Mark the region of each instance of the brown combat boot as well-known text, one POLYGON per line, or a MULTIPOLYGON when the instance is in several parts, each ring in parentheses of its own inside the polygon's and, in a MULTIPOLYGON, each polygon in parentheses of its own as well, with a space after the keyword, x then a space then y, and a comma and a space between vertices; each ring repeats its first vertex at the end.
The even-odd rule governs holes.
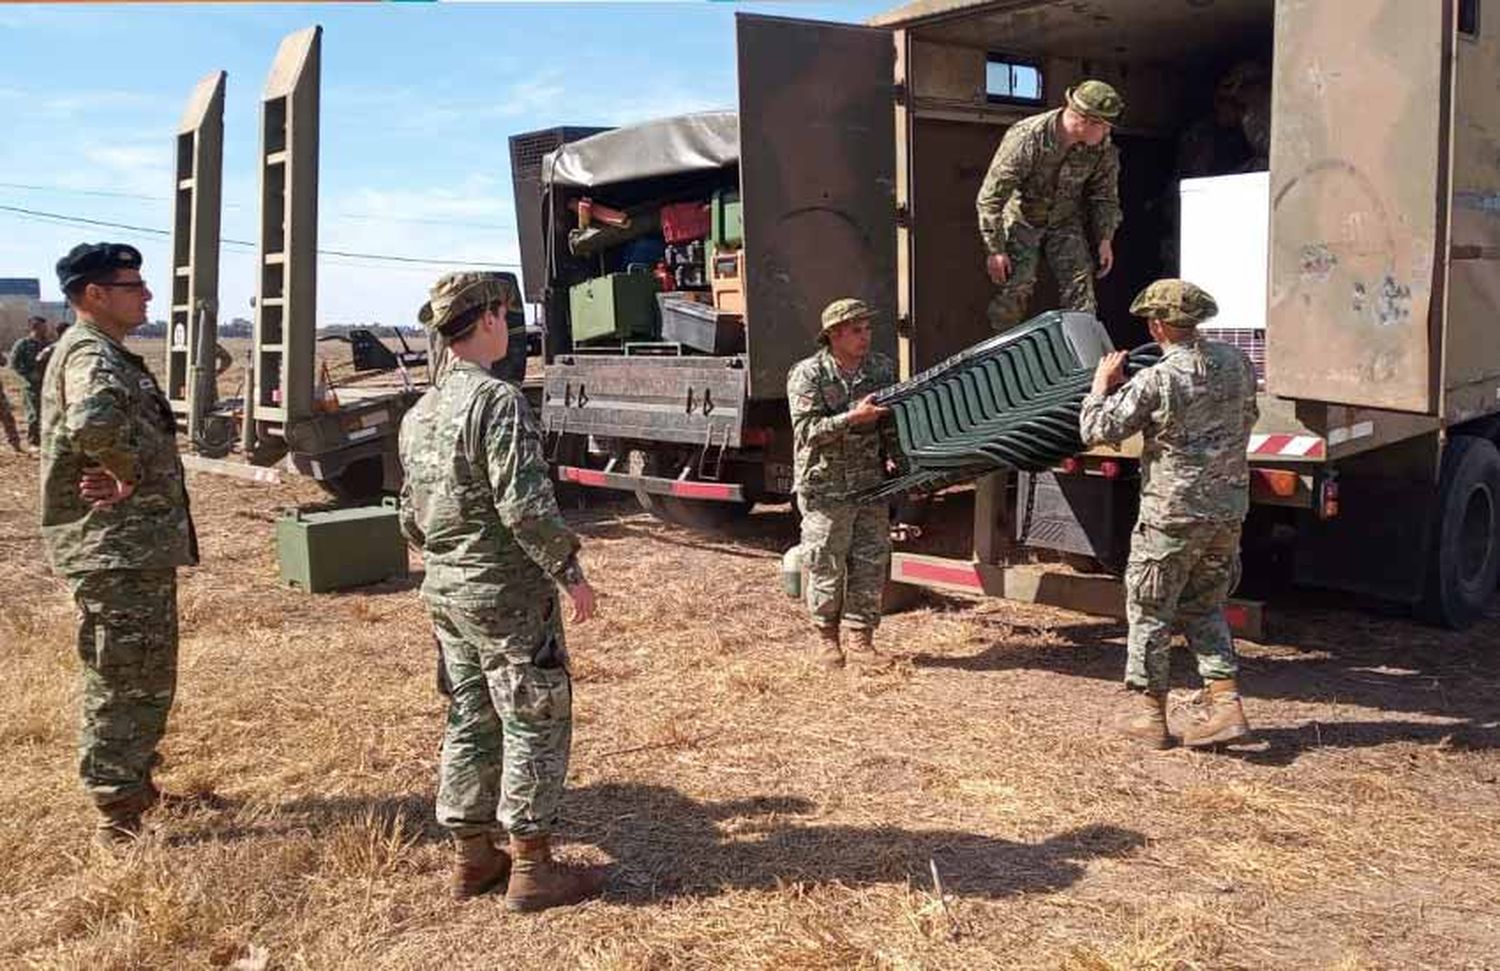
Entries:
POLYGON ((851 629, 851 642, 846 654, 847 663, 852 668, 863 673, 879 673, 889 669, 892 663, 890 657, 876 650, 874 646, 874 630, 869 628, 851 629))
POLYGON ((840 631, 837 625, 818 627, 818 644, 813 649, 813 658, 821 667, 831 670, 842 668, 845 663, 845 656, 840 644, 840 631))
POLYGON ((509 879, 512 863, 510 856, 493 845, 489 834, 481 834, 464 837, 455 837, 456 855, 452 881, 452 891, 455 899, 465 900, 485 893, 509 879))
POLYGON ((530 837, 511 836, 510 846, 513 863, 505 899, 506 909, 515 912, 530 912, 577 903, 600 894, 605 883, 605 873, 602 867, 564 865, 553 860, 550 853, 550 841, 547 833, 530 837))
POLYGON ((1183 707, 1178 733, 1184 746, 1197 748, 1227 743, 1249 736, 1251 730, 1245 715, 1235 679, 1209 680, 1192 704, 1183 707))
POLYGON ((1168 732, 1165 708, 1166 695, 1130 688, 1126 690, 1129 697, 1128 702, 1114 720, 1114 728, 1120 733, 1153 749, 1165 749, 1171 746, 1171 737, 1168 732))
POLYGON ((143 831, 142 815, 156 805, 160 798, 160 791, 148 781, 146 787, 135 791, 121 798, 96 804, 101 817, 96 829, 95 840, 100 846, 111 849, 127 845, 140 838, 143 831))

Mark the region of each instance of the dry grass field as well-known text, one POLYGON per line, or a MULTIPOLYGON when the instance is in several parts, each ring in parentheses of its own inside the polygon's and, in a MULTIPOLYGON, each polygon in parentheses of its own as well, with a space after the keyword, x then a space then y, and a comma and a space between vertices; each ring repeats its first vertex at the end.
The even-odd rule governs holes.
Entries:
POLYGON ((607 897, 573 909, 514 917, 491 897, 457 905, 447 895, 448 845, 430 815, 443 704, 433 687, 433 651, 412 579, 357 592, 313 597, 278 587, 272 535, 281 507, 322 497, 305 481, 272 487, 194 474, 190 481, 205 563, 183 574, 181 679, 160 781, 190 800, 153 817, 153 835, 118 859, 90 846, 92 818, 73 775, 78 696, 69 598, 44 565, 35 522, 36 460, 0 452, 0 664, 0 967, 96 968, 227 967, 253 953, 276 968, 469 967, 625 969, 1500 967, 1500 621, 1452 635, 1320 597, 1275 605, 1274 642, 1242 645, 1257 742, 1223 754, 1141 753, 1100 730, 1118 695, 1123 627, 1065 612, 1000 603, 936 602, 889 619, 880 638, 904 657, 892 674, 830 677, 805 662, 801 612, 776 589, 775 567, 795 528, 786 512, 762 511, 727 535, 707 540, 660 524, 623 505, 570 509, 601 596, 600 617, 569 632, 577 685, 575 750, 562 834, 565 855, 615 863, 607 897))

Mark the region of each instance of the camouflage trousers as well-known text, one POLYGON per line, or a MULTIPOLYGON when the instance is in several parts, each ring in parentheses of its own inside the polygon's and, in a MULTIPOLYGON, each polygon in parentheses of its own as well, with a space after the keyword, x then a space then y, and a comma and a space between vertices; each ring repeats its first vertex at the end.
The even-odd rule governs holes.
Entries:
POLYGON ((3 387, 0 387, 0 426, 8 442, 14 449, 19 450, 21 445, 21 441, 11 405, 3 387))
POLYGON ((158 744, 163 737, 175 693, 178 646, 178 624, 175 569, 94 571, 69 577, 79 616, 77 649, 82 665, 82 724, 79 751, 79 774, 85 788, 99 806, 115 802, 148 786, 158 744))
POLYGON ((1222 607, 1240 580, 1240 523, 1204 523, 1166 528, 1140 523, 1135 526, 1125 578, 1127 616, 1129 625, 1126 685, 1163 694, 1169 687, 1171 638, 1174 622, 1183 632, 1196 657, 1199 674, 1206 681, 1235 677, 1237 670, 1235 648, 1222 607))
POLYGON ((436 813, 439 823, 460 837, 492 831, 497 821, 511 834, 525 836, 550 832, 555 825, 568 767, 572 733, 571 688, 558 599, 555 592, 541 604, 487 605, 428 602, 429 612, 442 649, 442 660, 451 691, 440 760, 436 813))
POLYGON ((882 592, 888 576, 891 547, 888 507, 883 503, 864 505, 798 497, 802 513, 801 545, 808 574, 806 602, 814 623, 821 627, 842 625, 853 629, 876 629, 880 624, 882 592))
POLYGON ((40 446, 41 410, 40 397, 41 389, 39 385, 28 385, 23 389, 22 394, 26 424, 26 439, 31 446, 40 446))
POLYGON ((1009 230, 1006 252, 1011 261, 1011 272, 1006 282, 1000 285, 989 304, 987 314, 992 330, 1001 334, 1029 318, 1027 311, 1036 280, 1040 258, 1044 256, 1059 286, 1060 308, 1095 313, 1097 308, 1094 289, 1095 260, 1082 226, 1064 226, 1043 230, 1013 224, 1009 230))

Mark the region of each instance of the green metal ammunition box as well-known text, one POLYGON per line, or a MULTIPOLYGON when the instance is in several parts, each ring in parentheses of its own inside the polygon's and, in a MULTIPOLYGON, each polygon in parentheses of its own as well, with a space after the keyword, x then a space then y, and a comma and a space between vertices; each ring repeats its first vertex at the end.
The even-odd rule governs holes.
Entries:
POLYGON ((407 548, 399 529, 396 501, 389 498, 383 505, 319 511, 290 510, 277 522, 276 536, 282 583, 313 593, 363 586, 407 574, 407 548))
POLYGON ((735 249, 743 244, 743 209, 738 190, 722 190, 715 193, 711 202, 711 240, 715 247, 721 249, 735 249))
POLYGON ((649 340, 657 335, 656 279, 650 274, 639 272, 609 274, 574 285, 570 290, 570 313, 572 337, 575 342, 640 339, 649 340))

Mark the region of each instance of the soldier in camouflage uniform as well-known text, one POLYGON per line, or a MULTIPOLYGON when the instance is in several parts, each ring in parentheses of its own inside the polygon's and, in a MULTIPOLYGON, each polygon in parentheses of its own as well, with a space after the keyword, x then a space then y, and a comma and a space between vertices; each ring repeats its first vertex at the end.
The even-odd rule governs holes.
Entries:
POLYGON ((44 317, 35 316, 28 318, 29 334, 16 341, 11 350, 10 360, 12 369, 23 381, 23 399, 26 421, 26 437, 28 444, 34 447, 40 444, 40 401, 43 372, 40 357, 49 344, 47 323, 44 317))
POLYGON ((795 443, 794 488, 802 515, 801 546, 808 573, 807 604, 820 637, 816 658, 830 669, 849 664, 873 671, 886 663, 874 649, 872 637, 881 619, 881 597, 890 559, 889 512, 885 504, 858 505, 845 499, 849 494, 884 480, 881 440, 875 425, 889 410, 871 402, 872 393, 895 382, 895 367, 888 357, 870 351, 872 309, 861 300, 847 298, 831 302, 822 314, 819 352, 797 363, 789 372, 787 390, 795 443), (846 656, 840 640, 840 624, 853 634, 846 656))
POLYGON ((437 819, 453 833, 457 848, 453 890, 460 899, 477 895, 508 880, 507 909, 533 910, 580 901, 601 891, 603 874, 554 863, 549 850, 570 757, 572 689, 557 586, 567 588, 576 622, 593 613, 594 594, 578 562, 579 540, 563 521, 554 498, 537 424, 519 390, 487 373, 490 365, 505 356, 507 339, 503 291, 488 274, 462 273, 441 277, 418 317, 446 343, 453 362, 403 419, 398 447, 404 470, 400 523, 405 537, 422 552, 426 571, 422 594, 441 645, 451 697, 439 771, 437 819), (510 834, 510 855, 496 848, 491 839, 497 820, 510 834))
MULTIPOLYGON (((12 449, 19 453, 24 451, 11 404, 4 390, 3 384, 0 384, 0 425, 12 449)), ((6 362, 4 354, 0 354, 0 367, 5 366, 6 362)))
POLYGON ((177 568, 198 563, 197 544, 176 443, 176 421, 145 361, 122 345, 127 334, 144 321, 151 294, 140 275, 141 254, 129 245, 101 243, 78 245, 57 263, 60 286, 79 317, 54 349, 42 391, 41 529, 51 565, 70 585, 79 613, 77 648, 83 666, 80 776, 101 814, 100 842, 125 843, 141 833, 141 816, 162 798, 151 777, 175 692, 178 642, 177 568))
MULTIPOLYGON (((507 273, 487 272, 482 274, 496 285, 502 295, 502 305, 507 327, 507 351, 504 357, 494 362, 488 369, 492 375, 519 388, 524 381, 527 367, 527 350, 525 317, 521 298, 512 275, 507 273)), ((440 375, 450 362, 445 342, 440 334, 430 333, 429 338, 429 375, 440 375)))
POLYGON ((986 271, 999 287, 988 308, 990 324, 1000 334, 1024 320, 1042 254, 1058 282, 1063 308, 1095 313, 1094 278, 1107 276, 1113 265, 1112 239, 1123 219, 1118 197, 1119 155, 1109 136, 1125 105, 1114 88, 1102 81, 1086 80, 1066 93, 1067 106, 1022 119, 1008 130, 994 156, 977 198, 979 230, 987 255, 986 271))
POLYGON ((1173 622, 1182 626, 1206 686, 1177 732, 1186 746, 1206 746, 1230 741, 1249 733, 1236 685, 1237 661, 1223 606, 1240 578, 1239 540, 1248 505, 1247 441, 1257 417, 1255 374, 1249 358, 1236 347, 1200 338, 1196 325, 1218 313, 1212 296, 1189 282, 1167 278, 1150 284, 1133 301, 1131 312, 1147 318, 1150 332, 1165 350, 1161 361, 1124 382, 1124 352, 1111 353, 1100 362, 1091 391, 1082 404, 1079 429, 1086 444, 1117 443, 1137 433, 1143 434, 1141 503, 1125 577, 1129 636, 1125 684, 1132 693, 1131 705, 1116 725, 1126 734, 1158 748, 1171 744, 1165 712, 1173 622))

